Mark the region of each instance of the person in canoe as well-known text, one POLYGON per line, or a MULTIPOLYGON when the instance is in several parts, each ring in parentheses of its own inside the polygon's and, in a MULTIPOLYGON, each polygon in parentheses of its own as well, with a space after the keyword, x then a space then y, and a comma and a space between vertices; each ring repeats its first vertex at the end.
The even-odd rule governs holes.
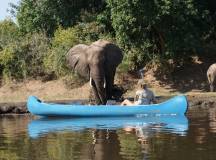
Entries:
POLYGON ((138 82, 138 88, 139 88, 136 92, 135 99, 134 97, 134 102, 127 99, 126 99, 120 104, 123 105, 147 105, 152 103, 156 103, 155 94, 154 96, 153 90, 152 92, 149 88, 148 90, 147 84, 143 81, 145 80, 141 79, 138 82))

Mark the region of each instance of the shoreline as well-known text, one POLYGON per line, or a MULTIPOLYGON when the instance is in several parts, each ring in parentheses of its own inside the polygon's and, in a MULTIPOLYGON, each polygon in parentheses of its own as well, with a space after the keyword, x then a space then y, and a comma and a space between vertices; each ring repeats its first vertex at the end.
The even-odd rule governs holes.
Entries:
MULTIPOLYGON (((11 114, 27 114, 29 113, 26 106, 26 103, 28 96, 33 95, 46 102, 57 103, 70 103, 81 100, 86 102, 88 100, 90 92, 90 88, 89 83, 79 86, 75 88, 69 88, 65 83, 63 79, 54 80, 45 82, 38 80, 31 80, 19 83, 13 83, 5 85, 0 88, 0 115, 11 114)), ((155 84, 148 80, 149 87, 155 94, 158 99, 158 103, 164 101, 170 97, 177 95, 182 94, 187 96, 189 106, 188 107, 188 112, 189 114, 195 111, 204 110, 208 110, 212 108, 216 108, 216 92, 208 92, 205 90, 190 90, 187 92, 181 92, 175 88, 170 85, 163 86, 158 84, 156 80, 154 80, 155 84)), ((137 78, 126 77, 127 82, 118 81, 120 80, 118 77, 115 83, 116 85, 122 87, 123 85, 126 92, 123 93, 123 99, 133 97, 136 90, 137 78)), ((187 85, 183 88, 187 89, 187 85)))
MULTIPOLYGON (((186 115, 190 115, 194 113, 195 112, 199 112, 206 111, 214 109, 216 110, 216 96, 212 96, 202 95, 196 96, 198 95, 186 95, 188 102, 188 109, 186 115)), ((30 114, 27 108, 27 106, 26 102, 13 102, 9 103, 0 103, 0 115, 20 114, 30 114)), ((59 100, 47 101, 45 102, 52 103, 60 103, 65 104, 80 101, 83 103, 85 103, 89 100, 85 99, 83 99, 77 100, 79 99, 74 99, 72 100, 59 100)), ((162 96, 158 99, 159 103, 163 101, 168 99, 168 97, 166 96, 162 96)))

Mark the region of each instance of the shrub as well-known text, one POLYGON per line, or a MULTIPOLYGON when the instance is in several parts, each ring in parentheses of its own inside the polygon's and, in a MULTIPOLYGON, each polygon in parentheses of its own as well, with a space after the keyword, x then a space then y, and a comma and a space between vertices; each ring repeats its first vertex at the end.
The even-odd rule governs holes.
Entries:
POLYGON ((93 21, 94 22, 84 23, 80 23, 74 27, 76 28, 78 32, 77 32, 79 39, 80 37, 81 42, 89 44, 92 42, 96 41, 100 38, 103 32, 102 26, 101 28, 97 23, 93 21))
POLYGON ((76 28, 72 28, 64 29, 60 27, 59 27, 54 34, 54 36, 51 43, 51 47, 49 51, 47 56, 45 57, 44 62, 45 66, 47 71, 52 71, 58 76, 62 76, 66 75, 69 71, 66 65, 66 55, 70 48, 79 43, 80 42, 77 34, 77 30, 76 28))
POLYGON ((3 48, 3 47, 12 42, 18 39, 19 35, 19 30, 17 25, 10 19, 7 19, 3 21, 0 21, 0 48, 2 48, 1 51, 3 48))
POLYGON ((32 34, 29 34, 24 37, 23 38, 8 44, 8 45, 4 47, 2 51, 0 53, 0 64, 2 67, 2 71, 3 79, 6 81, 14 79, 21 79, 29 77, 35 77, 39 75, 44 74, 45 70, 44 69, 43 60, 46 54, 47 54, 47 50, 49 47, 49 41, 45 35, 41 33, 36 33, 32 34))
POLYGON ((70 72, 71 71, 67 68, 66 59, 66 55, 70 48, 71 48, 75 45, 80 44, 78 43, 90 44, 90 43, 99 39, 101 35, 101 30, 99 26, 98 26, 96 22, 91 22, 89 23, 80 23, 77 25, 73 27, 66 29, 61 28, 63 27, 59 27, 54 34, 54 36, 51 43, 51 48, 50 48, 48 56, 46 57, 44 62, 47 70, 52 71, 54 71, 57 76, 64 76, 70 72))

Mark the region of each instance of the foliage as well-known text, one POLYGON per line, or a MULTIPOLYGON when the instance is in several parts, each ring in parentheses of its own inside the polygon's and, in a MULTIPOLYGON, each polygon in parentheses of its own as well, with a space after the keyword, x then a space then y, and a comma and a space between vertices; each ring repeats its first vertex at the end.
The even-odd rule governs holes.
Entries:
POLYGON ((10 19, 6 19, 2 21, 0 21, 0 48, 2 48, 12 42, 18 39, 19 35, 19 29, 17 25, 10 19))
POLYGON ((11 5, 15 14, 18 24, 17 26, 12 20, 8 19, 0 22, 0 73, 10 79, 17 79, 29 77, 33 77, 47 73, 55 73, 58 77, 63 76, 69 73, 65 60, 65 56, 70 48, 79 43, 89 44, 99 39, 107 39, 117 44, 123 49, 125 56, 123 61, 119 68, 119 71, 126 72, 132 70, 136 70, 150 62, 159 63, 168 59, 173 59, 176 61, 184 61, 199 48, 208 43, 214 46, 216 37, 215 32, 216 9, 214 0, 187 0, 183 1, 177 0, 157 0, 153 1, 135 0, 86 0, 73 0, 69 1, 65 0, 21 0, 18 5, 11 5), (46 36, 50 37, 49 40, 46 36))
POLYGON ((102 29, 103 27, 104 32, 111 34, 113 36, 115 36, 115 33, 112 25, 111 16, 111 10, 108 6, 107 4, 105 8, 101 13, 100 12, 97 16, 97 20, 96 18, 97 23, 101 26, 102 29))
POLYGON ((207 31, 209 27, 208 23, 208 19, 209 13, 205 6, 206 6, 205 2, 201 3, 198 3, 193 0, 180 1, 176 0, 175 1, 167 0, 156 1, 130 0, 120 0, 116 1, 112 0, 107 0, 108 5, 111 9, 111 13, 112 25, 114 29, 116 34, 116 38, 118 42, 125 50, 129 55, 131 57, 130 61, 134 62, 132 68, 136 68, 140 66, 140 62, 146 63, 145 62, 152 59, 157 55, 168 57, 173 57, 177 56, 181 53, 186 53, 180 56, 184 56, 191 50, 201 45, 203 41, 207 31))
POLYGON ((67 67, 66 60, 66 55, 70 48, 79 43, 79 39, 77 35, 77 30, 76 28, 72 28, 64 29, 60 27, 56 30, 56 31, 53 38, 51 43, 51 47, 49 51, 47 56, 45 58, 44 62, 46 69, 50 71, 54 71, 57 76, 62 76, 66 75, 69 71, 67 67))
POLYGON ((47 68, 47 69, 51 70, 55 72, 57 76, 63 76, 69 73, 70 71, 67 67, 66 59, 66 55, 70 48, 71 48, 75 45, 80 44, 78 43, 90 44, 90 43, 99 39, 101 31, 99 26, 98 26, 96 22, 90 22, 88 23, 79 23, 79 24, 75 26, 70 28, 64 29, 61 27, 58 28, 54 34, 54 36, 51 43, 53 47, 51 47, 48 55, 45 60, 45 64, 47 68))
POLYGON ((43 59, 47 53, 47 50, 49 45, 49 41, 44 34, 40 33, 36 33, 32 34, 29 34, 22 38, 14 42, 10 43, 6 46, 4 48, 0 53, 0 63, 3 68, 2 72, 4 80, 19 79, 27 78, 28 76, 30 77, 34 77, 40 75, 44 73, 43 59))
POLYGON ((20 28, 23 32, 28 33, 34 31, 43 31, 47 33, 48 35, 52 35, 60 24, 62 26, 64 27, 68 27, 74 25, 80 20, 82 11, 84 10, 90 13, 99 12, 103 7, 103 1, 101 0, 69 0, 71 1, 65 0, 21 0, 20 4, 13 8, 16 10, 17 14, 17 18, 20 28))
POLYGON ((100 36, 101 31, 102 33, 102 29, 99 25, 98 26, 96 22, 92 22, 88 23, 80 23, 74 27, 77 28, 78 32, 77 33, 79 38, 83 43, 87 43, 90 44, 90 43, 98 40, 100 36))

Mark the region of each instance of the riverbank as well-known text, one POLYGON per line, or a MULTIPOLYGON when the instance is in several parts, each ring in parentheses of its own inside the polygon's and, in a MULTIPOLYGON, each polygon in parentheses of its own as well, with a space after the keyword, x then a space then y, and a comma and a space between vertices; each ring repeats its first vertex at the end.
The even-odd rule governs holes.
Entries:
MULTIPOLYGON (((186 94, 188 101, 188 109, 187 114, 190 115, 194 113, 195 112, 200 112, 200 113, 204 111, 210 110, 214 109, 215 112, 216 110, 216 95, 204 94, 194 94, 188 95, 186 94)), ((27 109, 26 102, 8 102, 6 103, 0 103, 0 114, 27 114, 29 113, 27 109)), ((58 103, 70 103, 76 101, 78 101, 78 98, 77 100, 73 99, 74 100, 55 100, 49 101, 47 102, 58 103)), ((169 98, 161 96, 158 100, 160 102, 165 100, 169 98)), ((87 102, 87 99, 83 99, 80 101, 87 102)))
MULTIPOLYGON (((149 88, 152 89, 157 97, 161 97, 157 100, 160 102, 165 100, 171 97, 176 95, 183 94, 187 96, 189 105, 189 112, 192 112, 194 110, 203 110, 216 107, 216 92, 208 92, 209 88, 206 76, 206 71, 209 65, 213 63, 211 59, 205 59, 196 57, 192 57, 191 62, 180 66, 176 66, 175 68, 170 68, 171 62, 167 64, 161 66, 160 63, 153 64, 147 65, 144 69, 144 79, 148 85, 149 88)), ((32 95, 36 96, 42 100, 52 102, 65 103, 72 102, 76 100, 86 101, 89 97, 90 87, 88 82, 83 85, 78 85, 78 87, 72 88, 66 83, 64 78, 60 79, 47 81, 37 80, 26 80, 22 82, 14 82, 6 84, 0 87, 0 114, 23 113, 28 113, 26 107, 26 103, 28 96, 32 95)), ((121 73, 117 72, 115 79, 115 84, 119 87, 124 91, 122 98, 133 97, 136 90, 136 85, 140 77, 138 73, 121 73)))
MULTIPOLYGON (((39 80, 35 80, 18 83, 8 84, 0 88, 0 114, 28 114, 28 109, 27 111, 26 102, 29 95, 34 95, 45 101, 49 102, 60 103, 70 103, 79 100, 83 101, 87 101, 89 96, 89 92, 90 88, 88 82, 82 86, 72 89, 68 88, 65 84, 63 80, 59 79, 61 80, 56 80, 45 82, 39 80)), ((197 111, 199 112, 213 108, 216 108, 216 93, 212 92, 207 92, 200 90, 193 90, 186 92, 182 92, 175 90, 167 85, 168 86, 164 86, 159 85, 155 80, 154 83, 149 84, 150 90, 151 88, 158 97, 158 101, 161 102, 171 97, 176 95, 183 94, 187 96, 189 106, 187 115, 197 111)), ((124 98, 133 97, 138 79, 129 77, 125 78, 123 83, 118 79, 115 83, 122 83, 121 85, 125 86, 125 92, 123 95, 124 98)))

